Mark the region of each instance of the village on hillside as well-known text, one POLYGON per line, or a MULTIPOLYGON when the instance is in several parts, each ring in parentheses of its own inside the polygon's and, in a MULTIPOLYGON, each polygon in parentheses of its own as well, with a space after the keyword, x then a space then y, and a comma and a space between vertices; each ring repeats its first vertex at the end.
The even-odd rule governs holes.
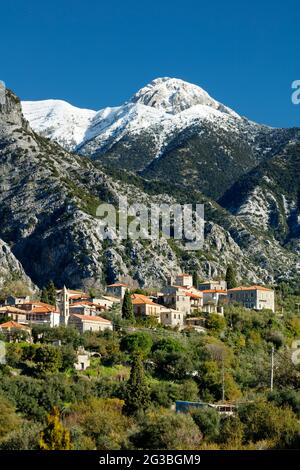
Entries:
POLYGON ((131 290, 131 286, 120 281, 106 286, 106 292, 96 298, 80 290, 73 290, 66 287, 55 290, 55 305, 32 299, 28 296, 18 296, 8 295, 0 309, 0 332, 4 333, 10 341, 18 339, 18 333, 24 333, 30 342, 32 325, 43 325, 53 328, 60 326, 75 327, 81 334, 88 331, 95 332, 114 329, 114 322, 105 317, 113 309, 122 315, 122 305, 126 295, 130 297, 133 308, 134 317, 138 319, 152 319, 153 323, 179 330, 190 328, 202 333, 206 332, 205 324, 209 314, 215 314, 223 316, 224 306, 229 303, 239 303, 245 308, 256 310, 270 310, 275 313, 274 290, 259 285, 245 286, 240 286, 228 289, 226 280, 210 280, 202 282, 193 282, 193 275, 181 273, 158 292, 140 293, 140 289, 131 290))

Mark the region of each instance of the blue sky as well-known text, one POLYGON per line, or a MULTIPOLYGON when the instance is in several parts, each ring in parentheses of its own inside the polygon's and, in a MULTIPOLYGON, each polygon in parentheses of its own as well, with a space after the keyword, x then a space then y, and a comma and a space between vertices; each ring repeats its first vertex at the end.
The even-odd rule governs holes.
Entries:
POLYGON ((161 76, 170 76, 180 78, 202 86, 215 98, 253 120, 275 126, 300 126, 300 107, 291 103, 291 82, 300 78, 300 0, 205 1, 197 0, 109 0, 47 0, 43 2, 32 0, 15 0, 11 2, 0 1, 0 35, 1 47, 0 78, 23 99, 32 100, 51 98, 65 99, 75 105, 94 109, 121 104, 136 91, 154 78, 161 76))

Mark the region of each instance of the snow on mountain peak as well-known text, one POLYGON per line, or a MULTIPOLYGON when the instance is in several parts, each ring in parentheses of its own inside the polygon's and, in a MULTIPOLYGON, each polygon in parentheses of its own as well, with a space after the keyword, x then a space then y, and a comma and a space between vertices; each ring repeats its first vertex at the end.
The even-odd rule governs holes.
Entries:
POLYGON ((157 78, 141 89, 129 100, 134 103, 140 103, 166 112, 172 114, 177 114, 196 105, 203 105, 234 116, 239 117, 235 112, 210 97, 208 93, 200 87, 176 78, 163 77, 161 78, 157 78))
POLYGON ((96 114, 96 111, 78 108, 62 100, 58 100, 48 99, 50 100, 32 101, 23 101, 22 106, 23 114, 35 131, 49 138, 58 142, 70 151, 79 144, 83 139, 86 131, 96 114))

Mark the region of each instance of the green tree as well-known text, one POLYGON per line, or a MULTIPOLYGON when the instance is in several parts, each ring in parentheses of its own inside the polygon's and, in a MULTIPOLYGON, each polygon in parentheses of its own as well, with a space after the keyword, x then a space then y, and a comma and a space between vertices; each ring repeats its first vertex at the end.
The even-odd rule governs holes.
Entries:
POLYGON ((128 290, 126 290, 123 301, 122 308, 122 316, 123 318, 132 322, 136 321, 135 320, 133 306, 130 293, 128 290))
POLYGON ((191 415, 194 421, 197 425, 204 437, 208 441, 215 441, 219 435, 220 431, 220 414, 214 408, 206 407, 201 408, 195 409, 191 411, 191 415))
POLYGON ((40 450, 71 450, 70 434, 68 430, 64 427, 60 420, 60 414, 58 408, 54 407, 51 413, 47 417, 47 424, 46 428, 42 431, 39 443, 40 450))
POLYGON ((201 442, 202 436, 197 426, 189 414, 177 414, 169 410, 150 411, 142 420, 139 433, 133 435, 132 440, 134 444, 137 448, 148 449, 165 449, 174 450, 179 449, 181 450, 186 449, 191 450, 197 448, 201 442))
POLYGON ((15 409, 12 403, 2 396, 0 396, 0 440, 20 425, 21 420, 15 412, 15 409))
POLYGON ((56 347, 52 345, 48 345, 40 345, 36 346, 34 352, 32 360, 35 364, 37 373, 40 375, 57 372, 62 366, 62 359, 60 350, 56 347))
POLYGON ((54 306, 56 305, 56 289, 54 284, 53 281, 50 281, 48 285, 48 295, 49 303, 54 306))
POLYGON ((196 288, 198 288, 199 280, 198 272, 197 271, 193 271, 193 286, 196 288))
POLYGON ((43 302, 49 304, 48 290, 47 287, 44 287, 42 290, 40 298, 41 302, 43 302))
POLYGON ((132 334, 126 335, 121 341, 121 350, 126 351, 132 355, 140 354, 141 356, 145 357, 149 354, 153 344, 151 336, 147 333, 143 332, 137 332, 132 334))
POLYGON ((230 265, 227 267, 225 279, 227 283, 227 288, 230 289, 231 289, 237 286, 236 275, 235 271, 231 265, 230 265))
POLYGON ((126 391, 124 411, 127 415, 135 415, 140 411, 144 411, 148 407, 150 403, 150 394, 148 386, 146 382, 143 364, 140 355, 135 355, 132 362, 130 377, 127 384, 126 391))
POLYGON ((55 306, 56 304, 56 289, 54 284, 53 281, 50 281, 48 285, 42 289, 41 296, 41 301, 55 306))

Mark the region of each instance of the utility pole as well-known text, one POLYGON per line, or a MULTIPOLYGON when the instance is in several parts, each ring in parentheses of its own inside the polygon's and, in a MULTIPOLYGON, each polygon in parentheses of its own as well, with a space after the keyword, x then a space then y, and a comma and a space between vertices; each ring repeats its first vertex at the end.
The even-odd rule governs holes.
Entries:
POLYGON ((270 383, 270 390, 273 391, 274 375, 274 346, 272 346, 271 355, 271 366, 270 383))

